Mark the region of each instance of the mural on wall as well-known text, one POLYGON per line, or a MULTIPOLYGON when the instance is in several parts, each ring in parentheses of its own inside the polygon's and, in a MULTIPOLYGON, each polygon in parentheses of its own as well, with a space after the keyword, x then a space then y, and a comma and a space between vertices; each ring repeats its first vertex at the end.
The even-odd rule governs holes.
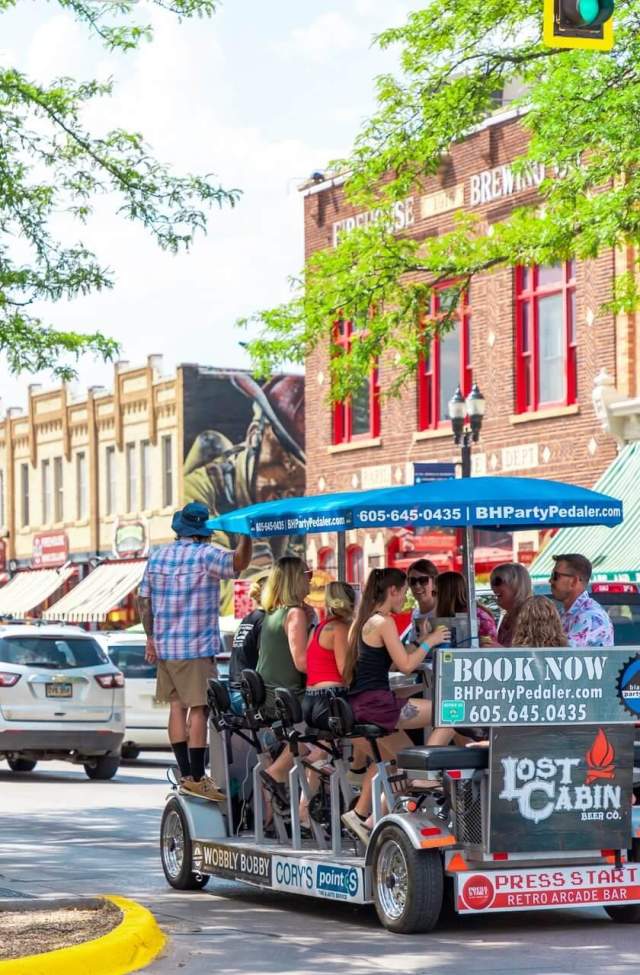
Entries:
MULTIPOLYGON (((304 494, 305 487, 304 416, 304 376, 289 374, 276 376, 260 384, 247 373, 186 365, 183 369, 184 458, 183 463, 184 504, 195 499, 205 503, 212 514, 219 514, 255 503, 304 494)), ((250 576, 269 567, 275 559, 284 554, 302 554, 302 539, 293 536, 255 542, 252 564, 244 575, 250 576)), ((233 590, 229 585, 225 590, 221 612, 233 612, 233 590)), ((213 540, 230 548, 235 545, 235 538, 220 532, 213 540)))

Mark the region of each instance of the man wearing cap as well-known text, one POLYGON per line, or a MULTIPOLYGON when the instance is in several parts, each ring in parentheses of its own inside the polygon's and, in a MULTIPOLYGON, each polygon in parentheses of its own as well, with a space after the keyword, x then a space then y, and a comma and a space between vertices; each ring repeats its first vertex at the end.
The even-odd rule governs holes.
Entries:
POLYGON ((249 565, 253 545, 249 536, 240 536, 234 552, 210 543, 209 512, 206 506, 198 502, 190 502, 173 516, 171 527, 177 539, 151 552, 138 593, 139 612, 147 637, 146 660, 157 664, 156 699, 170 702, 169 737, 181 775, 180 786, 185 791, 217 802, 224 797, 215 782, 205 774, 207 731, 207 699, 208 679, 217 676, 215 657, 220 649, 219 615, 220 581, 233 578, 249 565))

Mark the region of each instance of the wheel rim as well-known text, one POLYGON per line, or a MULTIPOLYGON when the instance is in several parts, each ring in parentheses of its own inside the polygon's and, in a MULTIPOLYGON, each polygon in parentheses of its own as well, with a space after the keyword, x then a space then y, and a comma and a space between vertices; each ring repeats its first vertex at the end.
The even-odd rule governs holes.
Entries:
POLYGON ((171 810, 166 817, 162 841, 162 847, 163 859, 169 875, 173 878, 179 877, 184 863, 184 851, 185 839, 183 826, 180 816, 175 810, 171 810))
POLYGON ((383 844, 378 855, 375 879, 378 901, 385 915, 391 919, 397 919, 401 917, 405 910, 408 898, 408 889, 409 883, 407 862, 403 849, 396 840, 388 839, 383 844))

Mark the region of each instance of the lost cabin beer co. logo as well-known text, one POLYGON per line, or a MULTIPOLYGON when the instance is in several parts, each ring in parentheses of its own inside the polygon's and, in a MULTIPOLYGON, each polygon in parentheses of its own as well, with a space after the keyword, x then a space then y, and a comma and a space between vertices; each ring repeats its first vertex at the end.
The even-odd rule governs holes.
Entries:
POLYGON ((629 838, 633 751, 633 729, 615 726, 589 726, 573 729, 563 727, 527 729, 494 730, 491 775, 491 850, 532 851, 551 849, 580 849, 625 848, 629 838))

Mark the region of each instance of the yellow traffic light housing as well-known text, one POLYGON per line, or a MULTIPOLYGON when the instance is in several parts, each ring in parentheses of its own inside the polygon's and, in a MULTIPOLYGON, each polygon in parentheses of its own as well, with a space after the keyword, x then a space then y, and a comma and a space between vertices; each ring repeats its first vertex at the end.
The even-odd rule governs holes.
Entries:
POLYGON ((602 50, 611 50, 613 46, 613 29, 612 18, 615 0, 544 0, 544 23, 543 40, 546 45, 555 48, 576 48, 602 50))

